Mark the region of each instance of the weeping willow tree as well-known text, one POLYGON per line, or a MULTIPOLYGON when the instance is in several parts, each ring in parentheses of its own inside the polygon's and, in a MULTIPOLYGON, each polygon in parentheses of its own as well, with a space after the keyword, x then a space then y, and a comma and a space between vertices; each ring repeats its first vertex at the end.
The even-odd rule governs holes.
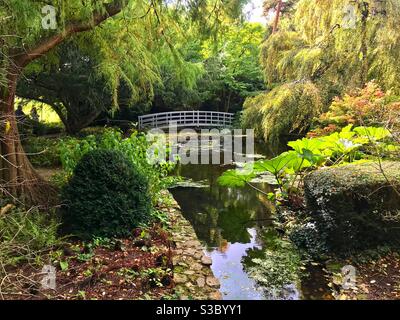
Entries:
POLYGON ((67 40, 76 40, 81 49, 85 49, 100 62, 97 67, 97 73, 102 75, 107 81, 107 86, 113 91, 112 100, 114 105, 118 104, 117 89, 122 82, 130 88, 132 98, 137 98, 143 90, 152 91, 152 84, 159 79, 153 53, 159 45, 164 45, 174 51, 174 42, 184 38, 184 31, 179 29, 179 15, 189 16, 195 12, 196 18, 208 16, 208 30, 217 28, 223 15, 229 15, 242 5, 240 0, 232 0, 232 5, 223 5, 231 2, 217 0, 211 1, 201 0, 178 2, 171 4, 158 0, 67 0, 35 0, 0 0, 0 67, 3 71, 0 76, 0 182, 1 192, 30 204, 44 204, 55 195, 55 190, 40 177, 30 163, 22 147, 14 111, 14 104, 17 82, 25 72, 31 72, 36 67, 34 63, 40 59, 57 60, 57 47, 67 40))
POLYGON ((267 86, 272 91, 252 100, 248 100, 245 105, 244 120, 246 126, 258 126, 259 136, 268 141, 274 141, 288 134, 303 134, 308 128, 314 115, 326 110, 333 98, 348 90, 363 86, 367 82, 374 79, 385 89, 391 89, 395 94, 400 94, 400 85, 398 81, 400 74, 399 62, 400 54, 400 34, 397 29, 400 22, 400 1, 393 0, 299 0, 289 12, 284 12, 277 32, 268 36, 262 47, 261 61, 267 86), (296 100, 300 90, 308 96, 309 104, 304 106, 298 106, 303 102, 296 100), (281 108, 281 120, 275 119, 275 115, 281 108), (297 88, 289 93, 287 91, 288 85, 297 88), (291 95, 291 99, 279 99, 283 95, 291 95), (304 119, 299 127, 298 118, 304 119), (288 124, 283 126, 278 121, 288 124), (311 84, 315 90, 310 91, 311 84))

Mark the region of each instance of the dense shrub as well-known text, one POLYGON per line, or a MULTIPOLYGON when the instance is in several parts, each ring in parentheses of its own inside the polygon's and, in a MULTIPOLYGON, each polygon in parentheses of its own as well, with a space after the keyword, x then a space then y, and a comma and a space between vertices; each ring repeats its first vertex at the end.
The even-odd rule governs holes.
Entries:
POLYGON ((148 181, 145 175, 135 166, 121 152, 113 150, 96 150, 85 154, 76 167, 69 183, 63 190, 63 196, 66 206, 63 216, 65 230, 82 237, 99 236, 127 236, 131 230, 147 220, 151 211, 151 201, 148 189, 148 181))
POLYGON ((27 153, 30 160, 33 165, 37 167, 56 167, 61 166, 60 153, 59 147, 60 143, 60 139, 55 139, 40 137, 30 137, 23 141, 24 145, 25 152, 27 153))
POLYGON ((71 176, 75 168, 84 155, 94 150, 114 150, 123 153, 131 165, 148 178, 150 191, 153 202, 157 201, 160 191, 166 188, 169 182, 167 175, 174 168, 175 164, 169 161, 157 164, 148 163, 147 154, 150 144, 143 133, 133 132, 130 136, 125 138, 120 131, 112 128, 106 128, 102 135, 90 135, 83 139, 71 139, 63 141, 60 146, 61 154, 61 159, 62 165, 67 177, 71 176))
POLYGON ((315 124, 316 128, 310 134, 311 136, 320 135, 338 130, 350 124, 368 126, 379 126, 387 128, 391 130, 400 130, 400 98, 394 95, 389 91, 385 92, 374 82, 368 82, 363 89, 355 89, 344 95, 342 98, 336 97, 332 103, 327 113, 322 114, 317 120, 315 124))
POLYGON ((326 234, 317 229, 316 223, 312 222, 308 222, 306 223, 297 223, 290 231, 289 235, 289 239, 295 244, 297 248, 300 248, 306 252, 308 256, 317 259, 324 257, 328 252, 328 248, 326 242, 326 234))
POLYGON ((324 239, 330 251, 337 252, 343 254, 356 250, 376 247, 382 245, 400 245, 400 195, 399 191, 400 171, 400 162, 383 161, 380 168, 376 163, 353 164, 314 171, 305 178, 304 184, 307 209, 311 218, 315 221, 319 237, 324 239))

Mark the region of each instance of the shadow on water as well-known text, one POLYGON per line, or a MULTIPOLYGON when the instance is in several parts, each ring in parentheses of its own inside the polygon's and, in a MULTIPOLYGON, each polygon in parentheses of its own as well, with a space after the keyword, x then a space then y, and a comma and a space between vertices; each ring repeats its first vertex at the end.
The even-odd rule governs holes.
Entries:
MULTIPOLYGON (((209 165, 179 165, 176 174, 196 182, 200 182, 205 186, 195 188, 181 187, 170 189, 173 195, 181 207, 183 215, 191 222, 199 239, 205 246, 208 255, 212 257, 213 264, 211 266, 215 276, 220 280, 221 286, 220 290, 224 299, 230 299, 259 300, 270 299, 265 288, 261 288, 245 271, 244 264, 248 263, 257 253, 262 254, 263 242, 262 231, 271 227, 271 214, 268 206, 270 205, 261 195, 251 188, 231 188, 223 187, 218 184, 217 179, 225 170, 232 168, 232 166, 209 165)), ((301 294, 294 285, 285 290, 285 295, 278 298, 285 299, 300 299, 301 294)), ((303 298, 321 298, 310 285, 308 290, 303 291, 303 298)), ((266 192, 270 192, 274 189, 267 184, 259 184, 257 186, 266 192)), ((255 151, 265 155, 269 151, 258 146, 255 151)))

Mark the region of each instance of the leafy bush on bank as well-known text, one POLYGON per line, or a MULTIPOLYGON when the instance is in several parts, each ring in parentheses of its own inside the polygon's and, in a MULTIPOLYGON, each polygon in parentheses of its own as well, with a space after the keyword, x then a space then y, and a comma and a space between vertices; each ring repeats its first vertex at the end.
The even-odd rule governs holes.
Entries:
POLYGON ((114 150, 104 150, 98 149, 85 154, 74 169, 73 176, 63 191, 63 196, 65 207, 63 219, 66 230, 82 237, 103 236, 109 237, 116 236, 128 236, 134 228, 149 220, 151 209, 151 200, 148 187, 148 181, 144 173, 131 163, 122 152, 114 150))

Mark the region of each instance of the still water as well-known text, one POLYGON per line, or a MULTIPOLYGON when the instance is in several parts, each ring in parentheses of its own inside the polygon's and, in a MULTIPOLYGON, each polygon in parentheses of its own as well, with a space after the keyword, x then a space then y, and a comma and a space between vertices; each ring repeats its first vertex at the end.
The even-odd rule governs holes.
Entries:
MULTIPOLYGON (((192 164, 179 166, 176 173, 182 177, 190 179, 198 184, 187 185, 183 187, 172 188, 171 192, 181 207, 183 215, 191 222, 199 239, 204 245, 206 252, 213 260, 212 269, 215 276, 220 280, 221 286, 220 290, 224 299, 263 300, 272 298, 267 288, 262 288, 248 275, 244 268, 254 254, 261 253, 264 245, 263 232, 271 227, 271 205, 261 194, 249 187, 241 188, 233 188, 223 187, 218 184, 217 179, 225 170, 233 168, 233 166, 192 164)), ((326 291, 320 287, 324 285, 324 278, 318 270, 311 270, 310 276, 304 280, 301 285, 289 285, 279 299, 320 299, 326 291)), ((266 192, 270 192, 274 189, 266 183, 261 183, 256 186, 266 192)), ((256 146, 256 153, 271 154, 260 146, 256 146)))

